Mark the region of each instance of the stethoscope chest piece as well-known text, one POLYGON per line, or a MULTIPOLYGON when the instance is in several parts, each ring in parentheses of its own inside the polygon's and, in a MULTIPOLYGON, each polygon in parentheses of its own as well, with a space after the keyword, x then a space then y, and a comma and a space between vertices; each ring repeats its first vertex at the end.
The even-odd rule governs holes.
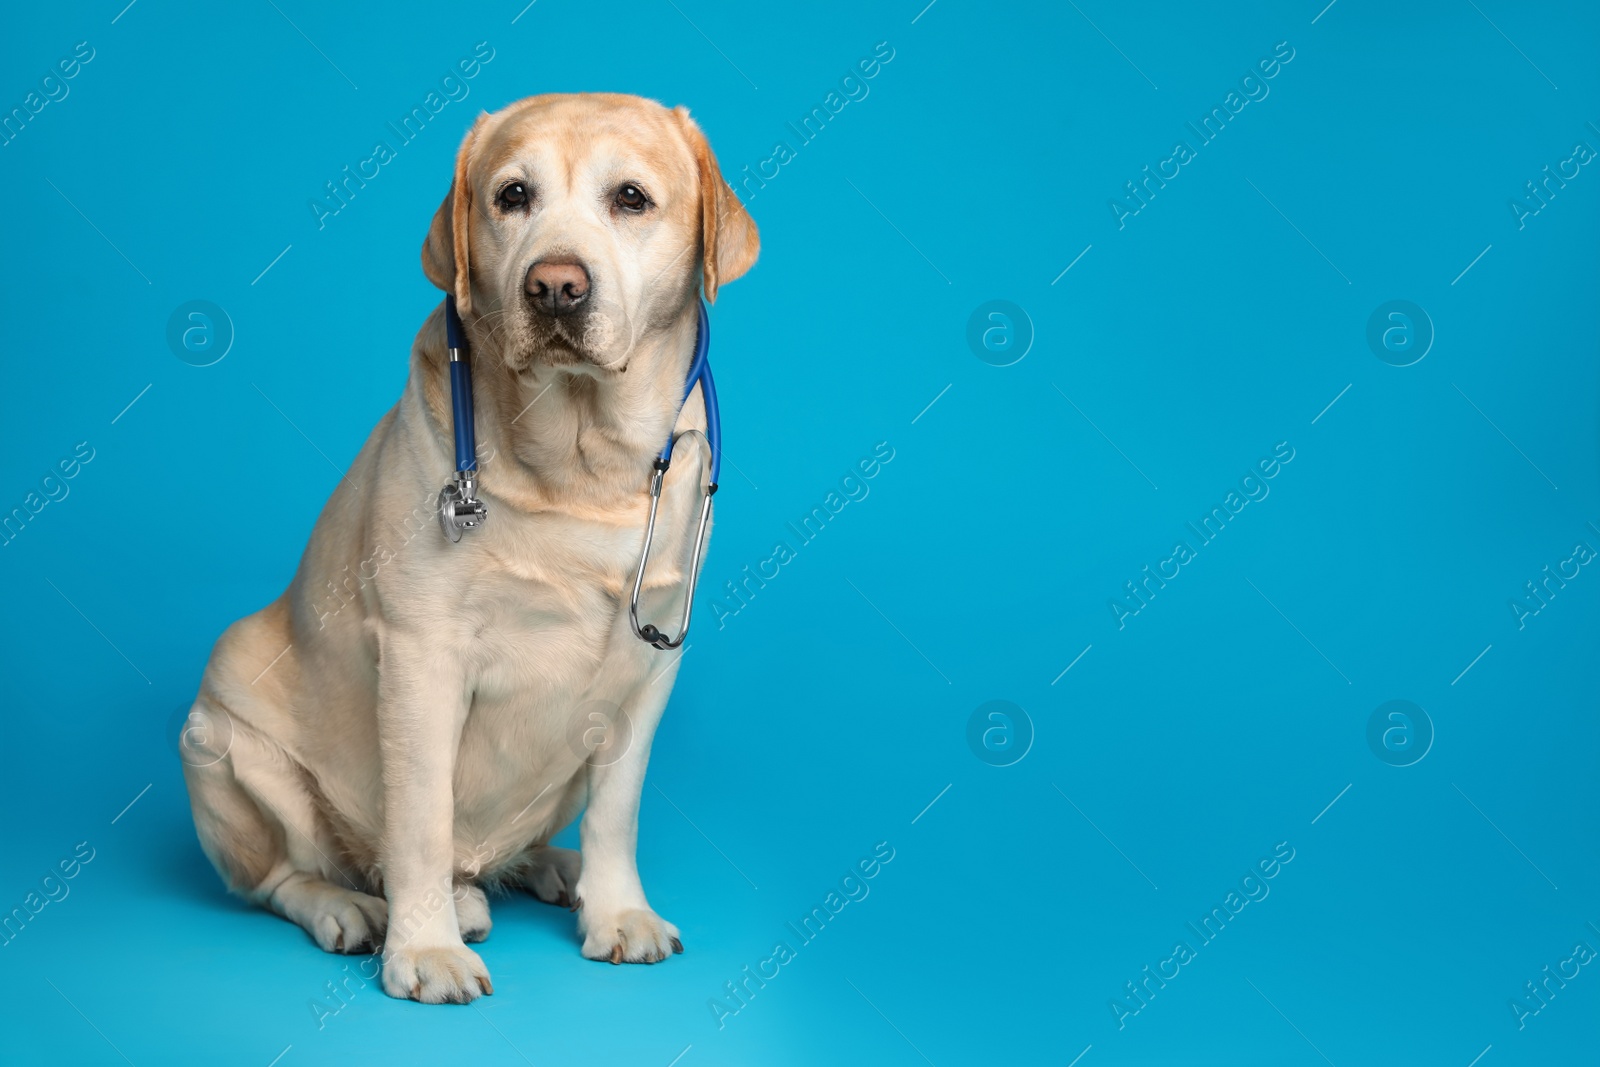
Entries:
POLYGON ((475 480, 470 472, 458 471, 455 480, 445 486, 440 492, 437 503, 440 526, 446 537, 453 543, 460 541, 463 532, 483 526, 487 516, 487 506, 475 496, 475 480))

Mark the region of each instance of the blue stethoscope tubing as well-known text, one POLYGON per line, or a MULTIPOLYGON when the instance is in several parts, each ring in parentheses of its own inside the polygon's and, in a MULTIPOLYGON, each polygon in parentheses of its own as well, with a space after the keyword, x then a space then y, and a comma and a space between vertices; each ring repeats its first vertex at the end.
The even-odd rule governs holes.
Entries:
MULTIPOLYGON (((703 300, 698 303, 697 337, 694 356, 679 407, 680 411, 687 402, 696 384, 701 385, 707 417, 706 439, 710 453, 710 481, 713 493, 719 480, 721 448, 720 422, 716 388, 709 362, 710 329, 707 309, 703 300)), ((675 438, 670 436, 658 458, 658 463, 670 465, 675 438)))
POLYGON ((447 296, 445 318, 450 364, 453 421, 457 471, 476 471, 475 429, 470 362, 464 356, 466 351, 461 324, 453 296, 447 296))
MULTIPOLYGON (((699 384, 706 414, 706 430, 671 434, 653 464, 648 518, 629 604, 629 622, 635 635, 658 650, 677 649, 687 637, 711 513, 712 499, 718 489, 721 453, 720 415, 714 378, 709 363, 710 327, 706 304, 699 299, 695 350, 678 409, 679 413, 699 384), (703 435, 709 456, 709 479, 702 498, 679 633, 673 639, 653 624, 639 622, 638 606, 656 524, 661 493, 677 439, 687 435, 703 435)), ((446 295, 445 318, 450 364, 453 430, 456 456, 456 478, 440 493, 440 523, 450 541, 459 541, 462 530, 480 527, 486 517, 486 506, 475 498, 477 460, 470 363, 464 333, 453 295, 446 295)))
POLYGON ((458 542, 464 532, 481 527, 487 519, 487 507, 476 495, 476 474, 477 468, 470 360, 464 334, 453 296, 447 296, 445 306, 446 333, 451 382, 453 431, 456 454, 456 474, 438 495, 437 507, 441 530, 450 542, 458 542))

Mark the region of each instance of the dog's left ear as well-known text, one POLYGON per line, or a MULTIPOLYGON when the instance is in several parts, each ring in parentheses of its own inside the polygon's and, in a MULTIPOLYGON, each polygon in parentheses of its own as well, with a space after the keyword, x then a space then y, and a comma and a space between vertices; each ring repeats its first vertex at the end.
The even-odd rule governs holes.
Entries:
POLYGON ((725 180, 703 132, 690 116, 687 108, 680 106, 674 109, 695 156, 699 179, 701 198, 703 286, 707 302, 714 303, 720 285, 734 280, 746 273, 755 262, 759 252, 759 237, 756 225, 725 180))
POLYGON ((463 141, 457 155, 453 180, 449 191, 435 214, 422 250, 422 264, 425 277, 440 289, 455 296, 459 314, 466 315, 471 309, 469 238, 473 193, 468 174, 478 134, 488 116, 481 113, 463 141))

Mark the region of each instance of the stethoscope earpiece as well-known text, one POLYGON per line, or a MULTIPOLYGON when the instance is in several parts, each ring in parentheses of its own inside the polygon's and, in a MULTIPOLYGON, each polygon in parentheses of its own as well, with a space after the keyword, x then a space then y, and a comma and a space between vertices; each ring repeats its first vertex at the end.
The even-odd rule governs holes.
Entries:
MULTIPOLYGON (((721 447, 719 410, 715 385, 708 359, 710 332, 707 310, 703 300, 699 304, 695 353, 679 407, 680 411, 697 384, 701 385, 708 426, 704 435, 709 455, 709 482, 702 500, 679 633, 675 639, 670 639, 652 624, 639 624, 638 604, 649 555, 664 478, 670 466, 676 437, 670 434, 667 442, 655 461, 650 490, 649 515, 629 605, 630 625, 638 637, 659 650, 670 650, 681 646, 689 631, 693 604, 708 527, 712 498, 718 487, 721 447)), ((684 435, 699 433, 691 430, 684 435)))

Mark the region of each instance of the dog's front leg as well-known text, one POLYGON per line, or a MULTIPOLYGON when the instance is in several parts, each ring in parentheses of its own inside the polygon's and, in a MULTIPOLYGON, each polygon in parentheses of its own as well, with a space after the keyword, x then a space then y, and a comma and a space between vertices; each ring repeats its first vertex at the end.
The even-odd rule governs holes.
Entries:
MULTIPOLYGON (((629 748, 617 758, 604 751, 588 765, 589 798, 580 829, 581 871, 577 887, 580 931, 584 936, 582 955, 599 961, 655 963, 683 949, 678 929, 655 913, 646 900, 636 863, 639 802, 651 743, 674 679, 669 675, 627 706, 629 748)), ((675 677, 676 663, 669 671, 675 677)))
POLYGON ((388 633, 381 638, 378 717, 384 794, 384 823, 381 865, 389 912, 388 932, 384 947, 383 986, 388 995, 430 1003, 467 1002, 493 990, 482 958, 463 944, 453 896, 454 848, 453 775, 460 734, 468 707, 467 686, 460 661, 416 638, 388 633))

